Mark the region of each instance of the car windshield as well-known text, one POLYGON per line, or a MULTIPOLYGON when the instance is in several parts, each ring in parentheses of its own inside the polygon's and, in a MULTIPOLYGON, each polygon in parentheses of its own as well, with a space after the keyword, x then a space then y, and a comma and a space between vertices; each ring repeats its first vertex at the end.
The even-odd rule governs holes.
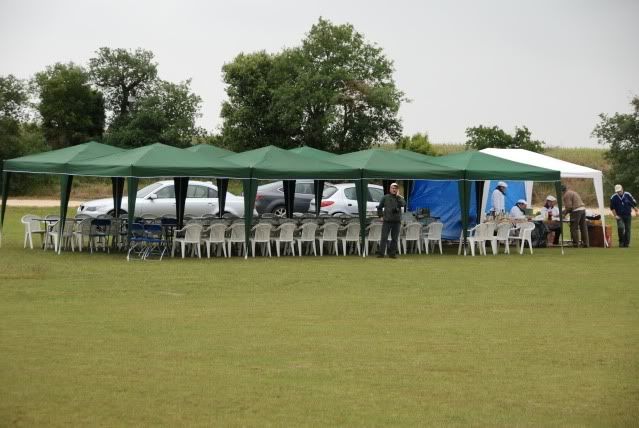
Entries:
POLYGON ((337 188, 333 186, 329 186, 324 188, 322 198, 325 199, 326 199, 332 196, 337 190, 337 188))
POLYGON ((144 187, 137 192, 137 198, 143 198, 145 197, 156 190, 161 186, 162 186, 162 183, 156 182, 144 187))

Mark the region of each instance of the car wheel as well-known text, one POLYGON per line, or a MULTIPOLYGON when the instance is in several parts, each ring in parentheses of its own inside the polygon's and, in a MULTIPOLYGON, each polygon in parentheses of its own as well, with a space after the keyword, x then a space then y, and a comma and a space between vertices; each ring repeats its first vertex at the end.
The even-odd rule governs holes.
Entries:
POLYGON ((276 206, 272 211, 273 214, 278 217, 285 217, 286 215, 286 208, 283 206, 276 206))
MULTIPOLYGON (((113 210, 111 210, 107 212, 108 215, 113 216, 115 215, 115 211, 113 210)), ((120 215, 124 214, 128 214, 126 210, 124 210, 120 209, 120 215)))

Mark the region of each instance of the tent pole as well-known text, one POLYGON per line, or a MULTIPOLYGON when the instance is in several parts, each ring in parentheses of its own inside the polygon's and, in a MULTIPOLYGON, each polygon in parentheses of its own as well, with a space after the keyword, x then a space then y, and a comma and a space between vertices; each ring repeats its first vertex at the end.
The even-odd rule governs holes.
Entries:
POLYGON ((245 245, 246 247, 245 256, 247 260, 250 247, 250 238, 252 226, 253 214, 254 207, 257 190, 257 180, 250 178, 243 179, 244 207, 245 238, 245 245))
POLYGON ((320 211, 321 207, 322 197, 324 189, 324 180, 314 180, 314 194, 316 203, 315 210, 315 216, 319 216, 320 211))
POLYGON ((222 218, 224 214, 229 178, 217 178, 218 205, 218 214, 219 218, 222 218))
POLYGON ((174 177, 174 185, 176 205, 176 211, 177 225, 178 229, 183 229, 184 217, 185 205, 188 189, 189 177, 174 177))
POLYGON ((114 207, 114 217, 117 218, 119 217, 121 209, 121 203, 123 194, 124 184, 124 177, 111 177, 112 185, 112 191, 114 207))
POLYGON ((292 218, 294 209, 295 190, 296 180, 283 180, 283 185, 285 204, 286 214, 286 218, 292 218))
MULTIPOLYGON (((562 208, 563 196, 561 186, 561 181, 555 181, 555 190, 557 195, 557 199, 558 207, 560 215, 559 214, 560 227, 559 232, 560 230, 560 240, 561 254, 564 255, 564 248, 563 243, 564 239, 563 230, 563 221, 562 208)), ((605 240, 605 234, 604 237, 605 240)))
POLYGON ((60 218, 59 235, 57 253, 61 255, 61 248, 62 248, 64 232, 68 208, 68 204, 73 180, 73 175, 62 175, 60 180, 61 192, 60 218))
POLYGON ((466 247, 467 241, 468 226, 469 214, 469 206, 470 198, 469 185, 467 180, 463 179, 458 182, 459 195, 460 199, 461 219, 462 231, 460 239, 462 244, 464 248, 464 257, 467 253, 466 247))
POLYGON ((365 257, 367 249, 365 242, 366 230, 366 211, 368 195, 368 183, 366 179, 361 179, 355 181, 356 187, 356 192, 358 203, 358 212, 360 224, 360 244, 362 251, 362 257, 365 257))
POLYGON ((128 243, 131 238, 131 232, 135 217, 135 209, 137 193, 139 178, 135 177, 128 177, 127 180, 128 206, 127 205, 128 211, 127 236, 128 243))
POLYGON ((9 190, 9 185, 11 173, 7 171, 2 171, 2 206, 0 214, 0 248, 2 245, 3 231, 3 227, 6 210, 7 205, 7 201, 9 190))

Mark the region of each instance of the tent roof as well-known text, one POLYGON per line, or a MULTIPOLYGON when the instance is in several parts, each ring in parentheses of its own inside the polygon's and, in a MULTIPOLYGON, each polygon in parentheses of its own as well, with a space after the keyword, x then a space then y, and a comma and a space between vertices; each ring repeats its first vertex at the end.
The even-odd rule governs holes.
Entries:
POLYGON ((94 141, 90 141, 82 144, 45 152, 25 156, 4 161, 3 167, 4 171, 17 172, 58 174, 68 174, 68 163, 75 161, 79 161, 125 152, 125 150, 120 148, 99 143, 94 141))
POLYGON ((192 146, 184 150, 209 156, 218 157, 218 158, 230 155, 235 154, 235 152, 219 147, 209 144, 201 144, 192 146))
POLYGON ((306 146, 295 148, 289 150, 290 152, 316 159, 332 161, 335 161, 335 159, 338 155, 333 153, 321 150, 306 146))
POLYGON ((572 178, 590 178, 601 177, 602 172, 598 170, 576 164, 561 160, 545 155, 523 149, 506 149, 489 148, 481 150, 481 152, 497 157, 530 165, 538 166, 546 168, 560 171, 561 177, 572 178))
POLYGON ((224 159, 213 159, 182 149, 158 143, 98 158, 69 163, 69 173, 76 175, 116 177, 222 177, 242 178, 248 176, 247 168, 228 162, 224 159))
POLYGON ((434 162, 440 164, 463 169, 465 170, 465 178, 468 180, 488 180, 499 179, 543 181, 560 181, 560 171, 548 169, 504 159, 484 153, 476 151, 465 151, 467 152, 456 153, 434 158, 434 162))
POLYGON ((432 162, 428 159, 423 159, 417 160, 407 155, 388 150, 378 149, 369 149, 338 156, 335 160, 339 162, 361 171, 363 178, 372 179, 427 179, 454 180, 463 178, 463 171, 459 168, 452 166, 443 165, 432 162))
POLYGON ((228 156, 223 159, 251 169, 251 178, 264 179, 345 179, 359 178, 358 171, 343 164, 310 157, 299 154, 273 146, 268 146, 228 156))

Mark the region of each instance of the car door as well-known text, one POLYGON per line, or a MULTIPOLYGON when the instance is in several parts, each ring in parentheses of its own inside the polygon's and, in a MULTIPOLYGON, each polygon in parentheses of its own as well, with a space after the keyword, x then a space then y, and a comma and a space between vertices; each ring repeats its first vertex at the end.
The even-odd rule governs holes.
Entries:
POLYGON ((345 206, 342 208, 349 214, 353 214, 358 215, 358 207, 356 189, 354 185, 351 187, 344 187, 343 191, 345 199, 345 206))
POLYGON ((209 199, 209 187, 207 186, 196 184, 189 184, 187 191, 187 196, 185 206, 185 215, 197 216, 201 216, 208 213, 212 213, 214 208, 211 197, 209 199))
POLYGON ((314 197, 314 184, 311 182, 296 182, 295 196, 294 207, 294 211, 306 213, 309 209, 310 202, 314 197))
POLYGON ((377 213, 377 207, 379 203, 384 195, 383 190, 379 188, 370 186, 368 188, 369 192, 368 193, 367 212, 372 213, 377 213))
POLYGON ((139 210, 136 206, 136 214, 140 215, 143 214, 152 214, 158 216, 169 214, 175 215, 176 210, 175 207, 175 199, 174 184, 167 184, 145 198, 142 205, 139 210), (154 198, 151 196, 153 195, 157 196, 154 198))

